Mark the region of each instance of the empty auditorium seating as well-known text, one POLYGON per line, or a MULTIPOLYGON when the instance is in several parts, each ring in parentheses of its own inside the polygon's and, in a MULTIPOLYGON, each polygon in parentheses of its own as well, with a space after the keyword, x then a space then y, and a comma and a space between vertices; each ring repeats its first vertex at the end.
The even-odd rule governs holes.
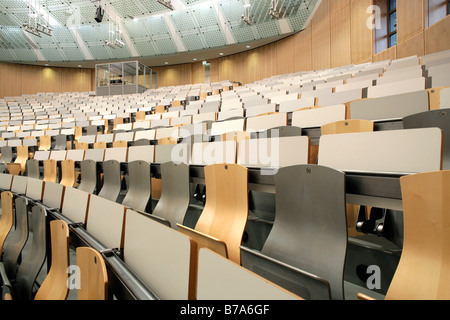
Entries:
MULTIPOLYGON (((221 91, 195 85, 163 87, 137 95, 134 100, 84 95, 64 110, 51 110, 43 107, 29 108, 35 98, 15 97, 3 105, 21 116, 9 113, 0 126, 1 158, 5 173, 0 176, 0 188, 29 199, 33 205, 41 203, 51 218, 65 222, 59 226, 85 244, 90 244, 95 250, 80 249, 80 261, 88 261, 92 272, 95 291, 79 292, 79 299, 108 299, 117 286, 129 286, 126 295, 136 298, 163 299, 348 299, 344 286, 347 244, 363 234, 354 223, 349 223, 347 204, 401 211, 405 211, 405 238, 402 261, 385 298, 417 298, 401 288, 410 276, 410 259, 407 210, 412 211, 408 197, 400 193, 399 180, 448 168, 448 151, 446 110, 450 105, 448 84, 439 69, 446 70, 445 57, 423 59, 414 57, 281 75, 221 91), (122 280, 108 281, 104 269, 122 280), (227 290, 213 289, 228 284, 227 290)), ((426 291, 420 297, 445 298, 446 288, 440 288, 439 295, 429 294, 435 289, 419 283, 411 292, 426 291)), ((37 299, 51 299, 53 292, 50 273, 37 295, 37 299)), ((50 105, 71 102, 62 93, 44 97, 50 105)), ((13 286, 5 291, 13 300, 17 297, 13 286)), ((65 299, 68 293, 62 290, 57 299, 65 299)))

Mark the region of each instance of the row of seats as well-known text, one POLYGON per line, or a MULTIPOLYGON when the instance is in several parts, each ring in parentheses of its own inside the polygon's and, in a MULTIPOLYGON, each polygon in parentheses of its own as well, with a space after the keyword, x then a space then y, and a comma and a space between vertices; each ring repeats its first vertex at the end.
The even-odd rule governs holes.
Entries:
MULTIPOLYGON (((272 100, 276 103, 287 99, 289 95, 291 100, 310 97, 318 98, 324 96, 323 101, 317 101, 319 105, 329 105, 331 97, 332 104, 336 104, 336 98, 341 94, 351 95, 351 91, 355 92, 357 98, 373 98, 378 96, 377 91, 381 92, 382 97, 392 93, 399 93, 448 86, 448 83, 441 83, 435 82, 435 86, 430 87, 424 81, 426 77, 431 78, 437 74, 431 69, 440 67, 445 69, 448 63, 447 57, 430 61, 422 65, 420 58, 415 56, 404 59, 367 64, 346 66, 341 68, 304 73, 277 76, 250 84, 233 92, 225 91, 219 95, 214 92, 204 100, 202 104, 217 102, 218 97, 224 110, 234 109, 233 104, 237 103, 246 108, 251 105, 243 102, 250 98, 258 97, 267 99, 266 104, 272 100), (361 95, 361 89, 365 89, 361 95), (390 87, 381 88, 386 85, 390 87), (295 98, 295 93, 299 94, 295 98)), ((165 96, 174 98, 172 92, 180 91, 180 87, 168 87, 146 92, 143 96, 154 94, 161 99, 154 103, 149 103, 149 107, 128 108, 125 113, 133 113, 139 110, 150 111, 155 105, 170 106, 178 108, 172 99, 164 99, 165 96)), ((89 116, 96 117, 100 114, 107 116, 117 113, 119 107, 126 106, 129 100, 121 99, 122 105, 109 108, 107 103, 105 108, 100 107, 95 116, 89 112, 89 116)), ((184 101, 189 102, 186 107, 182 106, 180 110, 189 111, 191 107, 195 109, 200 101, 191 101, 185 97, 184 101)), ((76 107, 66 111, 75 113, 76 107)), ((51 118, 58 114, 51 114, 51 118)), ((86 110, 80 107, 81 112, 86 110)), ((46 110, 52 107, 46 106, 46 110)), ((117 101, 116 97, 111 100, 117 101)))
MULTIPOLYGON (((401 82, 401 88, 406 88, 411 91, 404 93, 395 92, 396 94, 369 99, 362 99, 360 89, 356 96, 351 94, 354 91, 345 91, 341 93, 336 93, 327 101, 320 101, 317 106, 306 98, 296 99, 277 104, 273 103, 259 104, 246 109, 242 107, 235 108, 224 111, 219 111, 219 106, 188 110, 190 114, 182 116, 180 111, 171 111, 171 107, 168 112, 145 115, 142 119, 136 115, 132 122, 115 124, 112 129, 130 131, 140 129, 149 129, 161 127, 172 127, 189 125, 205 121, 218 122, 239 117, 254 120, 261 115, 273 113, 278 113, 282 114, 291 113, 295 114, 294 125, 302 127, 317 126, 317 123, 308 123, 308 119, 295 124, 296 118, 306 118, 306 113, 301 111, 309 110, 314 106, 322 110, 326 109, 321 107, 332 107, 343 109, 343 103, 347 104, 344 116, 340 115, 340 120, 344 117, 355 119, 379 120, 391 119, 433 109, 436 104, 441 108, 449 107, 450 88, 444 88, 440 90, 433 89, 428 91, 423 88, 413 89, 407 83, 401 82), (433 100, 433 107, 429 104, 433 100), (399 101, 404 102, 399 105, 399 101)), ((1 137, 8 139, 16 137, 22 138, 30 136, 38 137, 42 135, 75 134, 73 129, 79 125, 73 121, 51 125, 21 126, 5 127, 1 137), (66 128, 61 129, 62 125, 66 128)), ((89 125, 99 125, 108 128, 107 119, 91 121, 89 125)))
POLYGON ((28 232, 25 221, 28 215, 26 207, 18 209, 27 199, 35 204, 32 212, 33 226, 33 250, 24 257, 22 262, 3 259, 3 265, 13 271, 18 265, 18 272, 2 273, 3 285, 3 297, 11 299, 62 300, 67 298, 69 290, 68 284, 69 252, 69 233, 90 236, 95 240, 90 244, 96 248, 77 247, 77 263, 81 271, 78 299, 107 299, 112 297, 109 292, 107 267, 111 268, 109 255, 103 253, 108 249, 118 250, 121 254, 114 252, 114 259, 120 257, 121 267, 142 280, 149 296, 158 299, 209 299, 259 299, 266 300, 283 299, 302 299, 296 296, 236 264, 205 248, 200 248, 196 242, 187 236, 153 220, 149 216, 100 197, 80 190, 32 178, 2 174, 0 178, 1 188, 8 191, 2 192, 2 219, 0 224, 5 232, 1 234, 12 239, 4 249, 5 257, 12 251, 21 252, 26 240, 15 246, 15 234, 28 232), (51 265, 48 273, 37 291, 33 291, 37 275, 40 271, 45 259, 46 240, 51 242, 51 265), (45 239, 45 212, 54 217, 50 223, 50 239, 45 239), (28 261, 40 262, 33 266, 33 271, 26 280, 22 275, 30 268, 28 261), (5 286, 5 279, 15 279, 16 286, 11 285, 5 286), (226 289, 217 291, 217 286, 221 287, 227 283, 226 289), (12 229, 13 215, 18 222, 12 229), (13 194, 15 198, 15 210, 12 210, 13 194))
MULTIPOLYGON (((107 249, 122 249, 124 263, 161 299, 221 298, 235 299, 243 296, 234 291, 212 289, 210 281, 215 279, 222 283, 232 282, 231 287, 247 297, 276 298, 286 299, 290 295, 270 285, 269 293, 254 285, 246 286, 242 279, 223 271, 230 268, 256 282, 260 281, 235 263, 235 254, 242 256, 242 266, 275 281, 281 276, 285 278, 284 287, 308 299, 343 299, 342 279, 347 241, 345 218, 345 173, 323 166, 294 166, 281 169, 275 176, 277 203, 277 219, 262 251, 258 252, 241 246, 242 226, 248 213, 247 184, 247 169, 239 165, 222 164, 205 167, 205 177, 209 194, 201 218, 193 230, 178 223, 179 232, 157 222, 149 216, 92 194, 58 184, 20 176, 2 175, 1 187, 42 203, 54 215, 66 221, 72 232, 82 237, 92 236, 96 241, 91 244, 103 252, 107 249), (192 263, 199 252, 197 282, 193 284, 192 263), (233 182, 234 187, 231 191, 223 185, 226 181, 233 182), (294 278, 292 267, 286 269, 286 264, 297 267, 294 278), (198 248, 208 248, 219 255, 203 250, 198 248), (224 230, 233 230, 235 234, 224 233, 224 230), (296 208, 297 215, 292 216, 292 208, 296 208), (193 290, 193 286, 197 286, 196 296, 193 290)), ((435 206, 445 198, 445 187, 450 178, 448 170, 407 175, 401 178, 402 195, 405 214, 405 246, 399 266, 386 298, 401 299, 448 299, 448 288, 438 280, 443 273, 436 272, 418 273, 427 278, 419 283, 412 281, 425 263, 430 270, 441 269, 447 262, 440 252, 445 249, 445 241, 439 237, 445 236, 445 206, 435 206), (415 267, 418 258, 421 262, 420 268, 412 273, 411 268, 415 267), (432 193, 433 197, 417 196, 432 193), (424 217, 423 210, 429 212, 428 217, 424 217), (418 239, 417 225, 421 231, 418 239), (413 283, 415 290, 409 289, 413 283)), ((65 273, 65 280, 58 284, 66 290, 62 296, 49 295, 55 299, 64 299, 67 295, 67 273, 61 268, 65 273)), ((53 253, 53 261, 60 262, 58 248, 53 253)), ((2 217, 2 225, 8 219, 5 202, 5 213, 2 217)), ((59 291, 51 289, 51 295, 59 291)))

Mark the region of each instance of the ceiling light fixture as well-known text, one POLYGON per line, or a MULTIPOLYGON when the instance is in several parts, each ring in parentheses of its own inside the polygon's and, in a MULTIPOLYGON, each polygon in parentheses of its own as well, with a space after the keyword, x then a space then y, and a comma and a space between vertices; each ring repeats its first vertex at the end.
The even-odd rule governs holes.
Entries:
POLYGON ((124 42, 122 40, 118 39, 116 39, 114 43, 117 47, 123 48, 124 46, 124 42))
POLYGON ((277 9, 279 0, 272 0, 271 2, 271 6, 269 12, 270 15, 274 18, 278 20, 280 17, 280 11, 281 10, 277 9))
POLYGON ((107 46, 111 47, 111 48, 115 49, 115 47, 114 43, 113 43, 108 40, 105 41, 105 42, 107 46))
POLYGON ((251 5, 252 4, 245 4, 244 7, 245 12, 242 16, 243 21, 249 25, 251 26, 252 25, 252 21, 250 20, 249 9, 251 5))
POLYGON ((174 7, 172 5, 171 0, 157 0, 158 2, 159 3, 163 5, 169 9, 172 10, 174 10, 174 7))
MULTIPOLYGON (((23 23, 24 30, 29 33, 39 37, 43 34, 50 36, 52 36, 52 28, 49 27, 49 13, 42 8, 40 0, 28 0, 28 23, 23 23)), ((47 0, 45 2, 45 8, 48 8, 47 0)))

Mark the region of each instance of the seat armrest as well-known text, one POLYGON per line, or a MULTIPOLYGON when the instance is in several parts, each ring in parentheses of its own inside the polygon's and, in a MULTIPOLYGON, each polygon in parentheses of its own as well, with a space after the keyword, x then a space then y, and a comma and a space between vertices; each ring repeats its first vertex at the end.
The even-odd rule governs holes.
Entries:
POLYGON ((133 208, 129 208, 139 213, 144 215, 145 216, 162 224, 168 227, 171 227, 171 223, 168 220, 161 217, 138 210, 134 210, 133 208))
POLYGON ((197 243, 199 248, 203 247, 207 248, 220 255, 228 259, 228 253, 227 246, 225 242, 221 240, 187 227, 177 223, 178 231, 190 237, 197 243))

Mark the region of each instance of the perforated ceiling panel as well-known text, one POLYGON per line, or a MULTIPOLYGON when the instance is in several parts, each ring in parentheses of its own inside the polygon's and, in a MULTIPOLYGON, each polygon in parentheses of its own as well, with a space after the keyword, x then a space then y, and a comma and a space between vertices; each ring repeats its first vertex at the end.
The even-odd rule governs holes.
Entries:
POLYGON ((268 13, 272 0, 172 0, 173 11, 154 0, 102 0, 98 1, 86 0, 32 0, 29 8, 29 0, 0 0, 0 61, 29 63, 40 62, 79 62, 92 60, 131 59, 139 57, 148 57, 219 48, 232 44, 249 44, 253 41, 275 38, 283 34, 301 31, 305 23, 321 0, 279 0, 278 9, 282 18, 287 19, 284 28, 268 13), (33 14, 30 18, 29 12, 42 12, 42 23, 47 24, 53 29, 52 36, 43 35, 39 37, 25 32, 23 24, 33 20, 33 14), (99 3, 105 11, 101 24, 94 20, 99 3), (123 41, 124 47, 111 48, 105 41, 113 41, 117 39, 123 41), (251 26, 245 23, 242 17, 248 4, 249 19, 253 22, 251 26))

